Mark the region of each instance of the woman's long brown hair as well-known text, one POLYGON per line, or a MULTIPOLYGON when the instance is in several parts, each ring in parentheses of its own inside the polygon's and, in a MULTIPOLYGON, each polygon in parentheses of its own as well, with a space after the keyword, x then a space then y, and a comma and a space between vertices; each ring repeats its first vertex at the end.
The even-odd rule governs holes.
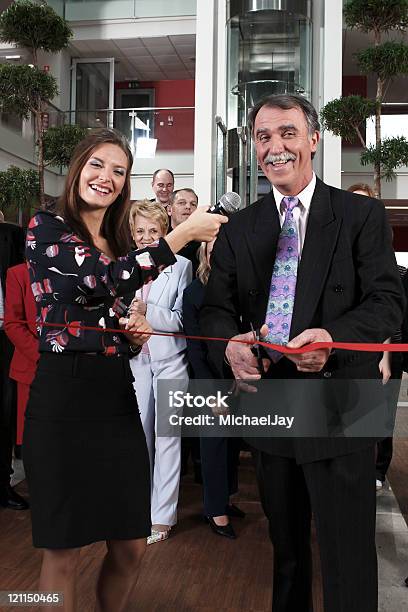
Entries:
POLYGON ((93 245, 93 239, 86 225, 81 218, 81 210, 83 201, 79 194, 79 184, 81 172, 87 161, 98 147, 105 144, 112 144, 118 146, 127 156, 128 164, 125 182, 122 192, 107 209, 102 223, 101 234, 107 240, 115 258, 125 255, 131 248, 131 240, 128 221, 128 217, 130 205, 130 179, 133 157, 126 139, 121 133, 114 129, 102 128, 90 132, 75 148, 67 174, 64 190, 58 201, 58 210, 66 222, 78 236, 88 243, 93 245))

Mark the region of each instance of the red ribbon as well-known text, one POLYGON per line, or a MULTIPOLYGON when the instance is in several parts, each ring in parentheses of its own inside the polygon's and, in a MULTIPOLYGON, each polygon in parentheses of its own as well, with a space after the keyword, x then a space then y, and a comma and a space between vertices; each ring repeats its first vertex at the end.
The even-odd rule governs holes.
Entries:
MULTIPOLYGON (((308 344, 296 349, 261 341, 236 339, 234 338, 212 337, 189 335, 179 333, 161 332, 151 331, 148 335, 153 336, 171 337, 195 340, 231 342, 239 343, 252 346, 257 345, 286 354, 299 354, 325 348, 365 352, 408 352, 408 344, 360 343, 344 342, 319 342, 308 344)), ((58 328, 64 328, 68 326, 86 331, 96 331, 102 333, 127 333, 127 330, 121 329, 94 327, 96 326, 81 326, 73 324, 65 324, 44 322, 40 323, 36 321, 18 320, 7 320, 7 323, 23 323, 32 326, 42 326, 58 328)), ((132 334, 144 334, 145 332, 134 330, 132 334)), ((5 320, 3 316, 0 320, 5 320)))

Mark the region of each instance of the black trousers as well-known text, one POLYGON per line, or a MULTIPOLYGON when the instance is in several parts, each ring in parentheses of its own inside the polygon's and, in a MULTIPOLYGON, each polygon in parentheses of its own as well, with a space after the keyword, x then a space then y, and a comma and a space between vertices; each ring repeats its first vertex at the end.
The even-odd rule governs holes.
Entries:
POLYGON ((205 516, 220 516, 226 514, 226 507, 229 502, 229 496, 237 492, 238 486, 238 481, 237 470, 241 441, 241 438, 207 437, 200 438, 201 458, 201 463, 203 482, 204 512, 205 516))
POLYGON ((377 562, 375 544, 375 515, 376 511, 374 445, 351 454, 301 465, 296 464, 295 459, 270 455, 259 451, 256 458, 258 478, 263 508, 269 522, 269 531, 274 550, 273 595, 273 612, 309 612, 313 611, 311 585, 312 564, 310 540, 311 516, 313 512, 320 552, 325 612, 377 612, 378 603, 377 582, 377 562))
POLYGON ((15 438, 16 414, 16 393, 15 382, 9 378, 9 374, 10 364, 14 349, 13 345, 8 339, 4 331, 0 329, 0 488, 9 485, 12 472, 12 453, 13 441, 15 438))

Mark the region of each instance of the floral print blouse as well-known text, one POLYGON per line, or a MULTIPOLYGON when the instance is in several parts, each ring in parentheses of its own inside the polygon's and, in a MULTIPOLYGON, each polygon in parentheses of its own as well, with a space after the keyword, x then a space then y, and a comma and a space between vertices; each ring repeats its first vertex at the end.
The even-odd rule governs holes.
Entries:
POLYGON ((62 217, 49 212, 40 211, 31 219, 26 238, 26 255, 32 289, 37 307, 37 322, 39 329, 40 352, 78 351, 92 353, 100 353, 110 356, 129 353, 129 344, 124 334, 104 331, 104 329, 119 329, 119 318, 126 315, 128 306, 133 298, 135 290, 156 277, 167 266, 177 261, 166 241, 162 239, 150 247, 133 251, 115 261, 73 233, 62 217), (80 326, 97 327, 95 331, 80 329, 80 326), (58 324, 58 327, 42 326, 43 322, 58 324))

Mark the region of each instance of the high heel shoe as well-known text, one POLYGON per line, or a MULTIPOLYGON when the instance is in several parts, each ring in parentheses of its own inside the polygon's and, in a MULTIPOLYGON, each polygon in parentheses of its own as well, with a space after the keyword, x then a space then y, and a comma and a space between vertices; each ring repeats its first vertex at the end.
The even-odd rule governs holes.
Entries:
POLYGON ((236 539, 236 534, 230 522, 224 526, 217 525, 212 517, 205 516, 205 520, 210 526, 213 532, 218 535, 226 537, 230 539, 236 539))
POLYGON ((147 543, 148 547, 149 545, 163 541, 169 538, 171 528, 170 526, 167 530, 161 531, 154 529, 151 530, 151 535, 147 537, 147 543))

